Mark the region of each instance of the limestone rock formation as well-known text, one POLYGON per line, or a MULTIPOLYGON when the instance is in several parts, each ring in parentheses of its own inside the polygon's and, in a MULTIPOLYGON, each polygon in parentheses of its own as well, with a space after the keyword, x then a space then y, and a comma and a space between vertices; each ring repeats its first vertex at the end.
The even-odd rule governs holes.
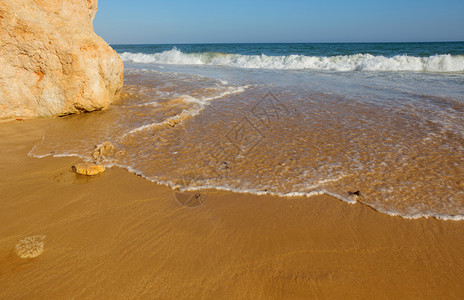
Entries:
POLYGON ((19 117, 45 117, 104 109, 119 96, 123 82, 123 62, 114 50, 93 31, 93 22, 97 9, 97 0, 0 0, 0 120, 19 117))

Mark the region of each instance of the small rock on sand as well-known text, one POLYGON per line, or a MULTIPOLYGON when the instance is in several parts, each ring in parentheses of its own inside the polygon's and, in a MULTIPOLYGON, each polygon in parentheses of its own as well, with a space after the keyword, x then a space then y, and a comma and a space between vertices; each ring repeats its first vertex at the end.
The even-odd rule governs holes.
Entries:
POLYGON ((105 171, 106 170, 104 166, 102 165, 91 163, 79 163, 81 164, 77 164, 74 166, 75 170, 78 174, 91 176, 92 175, 96 175, 105 171))

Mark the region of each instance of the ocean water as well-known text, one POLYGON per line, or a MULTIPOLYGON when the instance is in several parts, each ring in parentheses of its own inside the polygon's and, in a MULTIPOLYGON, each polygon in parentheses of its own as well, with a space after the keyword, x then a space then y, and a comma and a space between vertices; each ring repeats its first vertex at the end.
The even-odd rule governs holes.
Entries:
POLYGON ((122 99, 105 111, 60 118, 53 121, 44 136, 42 143, 33 148, 30 154, 37 157, 74 155, 131 170, 150 180, 182 190, 193 190, 214 188, 247 193, 301 196, 326 193, 349 203, 360 202, 384 213, 410 218, 431 217, 452 220, 464 220, 464 42, 447 43, 281 44, 118 45, 113 46, 125 63, 125 84, 122 99), (97 151, 107 142, 112 144, 106 151, 97 151))

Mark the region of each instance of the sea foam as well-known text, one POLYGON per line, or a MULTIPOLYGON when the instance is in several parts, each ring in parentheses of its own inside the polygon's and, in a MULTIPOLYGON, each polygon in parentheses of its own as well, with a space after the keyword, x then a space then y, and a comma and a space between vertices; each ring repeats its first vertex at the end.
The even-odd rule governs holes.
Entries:
POLYGON ((170 50, 154 54, 134 53, 128 52, 120 53, 122 60, 126 62, 183 65, 198 65, 221 66, 252 69, 275 69, 298 70, 306 69, 311 70, 354 71, 402 71, 425 72, 443 73, 448 72, 464 72, 464 56, 460 55, 435 55, 427 57, 419 57, 404 55, 397 55, 392 57, 376 56, 369 54, 342 55, 334 56, 312 56, 298 55, 278 56, 229 54, 212 52, 198 53, 184 53, 176 48, 170 50))

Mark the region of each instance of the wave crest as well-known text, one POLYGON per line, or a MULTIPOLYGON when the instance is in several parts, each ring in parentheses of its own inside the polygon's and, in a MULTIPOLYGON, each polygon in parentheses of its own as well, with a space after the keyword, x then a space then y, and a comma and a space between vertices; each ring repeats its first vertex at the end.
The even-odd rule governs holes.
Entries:
POLYGON ((419 57, 404 55, 399 55, 391 57, 377 56, 366 54, 345 55, 328 57, 324 57, 297 55, 279 56, 255 55, 228 54, 211 52, 199 53, 184 53, 176 48, 170 50, 153 54, 136 53, 126 52, 119 54, 123 61, 127 62, 181 65, 204 65, 254 69, 318 70, 345 71, 402 71, 425 72, 443 73, 448 72, 464 72, 464 56, 460 55, 435 55, 427 57, 419 57))

